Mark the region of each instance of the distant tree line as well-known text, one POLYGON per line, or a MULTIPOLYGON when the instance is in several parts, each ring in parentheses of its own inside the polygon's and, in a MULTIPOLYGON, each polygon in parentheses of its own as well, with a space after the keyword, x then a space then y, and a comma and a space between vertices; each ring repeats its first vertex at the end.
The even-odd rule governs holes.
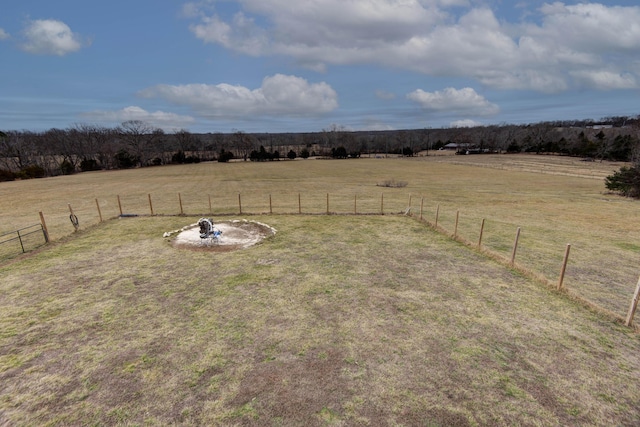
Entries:
POLYGON ((595 160, 608 160, 636 162, 640 159, 640 119, 636 117, 611 117, 599 120, 545 122, 522 125, 505 124, 467 128, 421 129, 386 131, 351 131, 335 125, 320 132, 300 133, 245 133, 241 131, 230 133, 204 133, 194 134, 184 129, 170 134, 141 121, 127 121, 114 128, 83 124, 78 124, 66 129, 51 129, 43 132, 17 131, 12 130, 0 132, 0 180, 23 179, 98 170, 121 169, 209 161, 227 162, 234 159, 249 161, 269 161, 312 157, 343 158, 356 158, 362 155, 396 155, 401 156, 428 155, 431 151, 450 146, 458 147, 458 153, 514 153, 523 152, 577 156, 595 160))

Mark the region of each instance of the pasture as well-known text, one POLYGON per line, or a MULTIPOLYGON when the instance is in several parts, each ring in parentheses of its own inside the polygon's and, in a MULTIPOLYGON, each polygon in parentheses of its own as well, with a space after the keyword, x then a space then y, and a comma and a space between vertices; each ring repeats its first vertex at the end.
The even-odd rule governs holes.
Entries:
POLYGON ((639 203, 604 193, 603 178, 620 166, 544 156, 441 156, 400 159, 316 160, 263 163, 203 164, 96 173, 0 184, 0 222, 5 232, 38 221, 38 211, 44 212, 53 243, 30 254, 16 257, 0 266, 0 425, 478 425, 637 425, 640 421, 640 340, 637 332, 612 319, 626 314, 640 270, 639 203), (192 223, 211 210, 219 220, 250 217, 275 227, 277 234, 254 247, 240 251, 217 253, 176 249, 162 233, 192 223), (481 219, 486 219, 483 248, 509 258, 517 226, 522 229, 516 262, 524 268, 511 270, 482 252, 450 239, 459 210, 458 236, 470 242, 477 240, 481 219), (556 280, 567 242, 573 245, 564 285, 572 292, 602 308, 594 310, 547 287, 536 275, 556 280), (405 188, 382 188, 375 184, 391 179, 409 182, 405 188), (73 234, 67 203, 80 219, 80 231, 73 234), (145 216, 118 219, 118 194, 124 211, 145 216), (106 220, 98 225, 96 198, 106 220), (325 215, 330 213, 380 213, 386 215, 325 215), (438 209, 438 231, 424 223, 433 221, 438 209), (154 216, 150 216, 149 194, 153 201, 154 216), (411 204, 412 217, 401 214, 411 204), (179 214, 178 192, 185 215, 179 214))

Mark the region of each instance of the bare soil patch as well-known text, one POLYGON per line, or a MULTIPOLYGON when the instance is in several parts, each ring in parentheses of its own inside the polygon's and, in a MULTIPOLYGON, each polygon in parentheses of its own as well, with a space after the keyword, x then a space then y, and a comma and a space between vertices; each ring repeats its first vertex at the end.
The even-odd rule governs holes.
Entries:
POLYGON ((241 249, 246 249, 275 234, 276 230, 268 225, 254 221, 242 220, 234 220, 230 221, 212 222, 214 226, 220 233, 219 237, 215 238, 201 237, 200 229, 197 223, 188 226, 176 231, 165 233, 165 237, 170 237, 177 232, 177 236, 172 241, 174 247, 186 249, 202 251, 225 252, 241 249))

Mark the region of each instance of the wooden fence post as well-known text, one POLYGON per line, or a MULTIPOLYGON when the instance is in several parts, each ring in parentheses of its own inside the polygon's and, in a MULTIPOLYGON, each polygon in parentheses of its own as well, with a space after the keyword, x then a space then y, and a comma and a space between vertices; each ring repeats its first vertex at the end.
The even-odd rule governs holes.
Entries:
POLYGON ((180 214, 182 215, 184 214, 183 210, 183 206, 182 202, 181 195, 182 194, 178 193, 180 209, 180 214))
POLYGON ((301 214, 301 196, 299 192, 298 194, 298 200, 299 214, 301 214))
POLYGON ((459 218, 459 209, 456 213, 455 227, 454 230, 454 239, 457 238, 457 233, 459 218))
POLYGON ((241 195, 239 192, 238 197, 239 213, 242 214, 242 206, 241 199, 241 195))
POLYGON ((411 209, 412 205, 412 195, 410 195, 409 198, 409 206, 408 204, 409 211, 411 209))
POLYGON ((626 320, 625 325, 627 326, 631 326, 633 321, 635 311, 636 311, 640 297, 640 278, 639 278, 634 295, 632 299, 629 311, 626 320))
POLYGON ((357 215, 357 195, 358 194, 354 195, 354 215, 357 215))
POLYGON ((439 203, 437 206, 435 220, 435 228, 439 227, 438 226, 439 209, 439 203))
POLYGON ((381 196, 381 215, 384 215, 384 193, 382 193, 381 196))
POLYGON ((213 213, 212 210, 211 195, 208 195, 209 209, 209 213, 211 214, 213 213))
POLYGON ((97 209, 98 211, 99 217, 99 221, 100 223, 103 222, 103 218, 101 212, 100 206, 97 197, 95 200, 97 209))
POLYGON ((326 196, 326 213, 328 216, 330 211, 329 206, 329 193, 327 193, 326 196))
POLYGON ((514 265, 517 248, 521 229, 519 226, 517 229, 515 240, 513 247, 510 264, 513 266, 514 265))
POLYGON ((43 230, 44 238, 46 243, 49 243, 49 236, 48 229, 46 225, 45 219, 42 211, 40 211, 39 214, 43 230))
POLYGON ((557 290, 561 290, 562 287, 567 265, 571 246, 570 244, 567 244, 566 248, 562 267, 557 287, 557 290))
POLYGON ((420 219, 422 222, 423 218, 423 209, 424 201, 424 197, 421 198, 420 215, 420 219))
POLYGON ((272 196, 273 195, 269 194, 269 211, 271 215, 273 213, 272 206, 272 196))
POLYGON ((480 234, 479 235, 478 248, 481 248, 482 243, 483 233, 485 223, 485 219, 483 217, 481 224, 480 234))
POLYGON ((79 227, 79 224, 77 216, 74 213, 71 204, 68 204, 68 206, 70 213, 70 219, 74 228, 74 231, 78 231, 79 227))
POLYGON ((121 217, 123 214, 123 213, 120 197, 121 196, 117 195, 117 199, 120 215, 121 217))
POLYGON ((154 214, 152 202, 150 193, 149 195, 148 193, 148 198, 150 210, 151 216, 155 215, 154 214))

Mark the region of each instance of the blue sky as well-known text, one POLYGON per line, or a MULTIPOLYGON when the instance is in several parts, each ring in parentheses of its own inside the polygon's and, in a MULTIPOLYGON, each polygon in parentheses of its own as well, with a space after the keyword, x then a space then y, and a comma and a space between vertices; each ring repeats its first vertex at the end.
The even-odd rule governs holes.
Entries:
POLYGON ((93 2, 83 0, 25 0, 5 2, 0 9, 0 130, 44 130, 86 124, 114 127, 127 120, 140 120, 169 132, 184 129, 194 132, 313 132, 336 127, 352 130, 376 130, 539 122, 547 120, 596 119, 614 115, 635 116, 640 114, 640 8, 636 1, 566 2, 475 0, 144 0, 93 2))

